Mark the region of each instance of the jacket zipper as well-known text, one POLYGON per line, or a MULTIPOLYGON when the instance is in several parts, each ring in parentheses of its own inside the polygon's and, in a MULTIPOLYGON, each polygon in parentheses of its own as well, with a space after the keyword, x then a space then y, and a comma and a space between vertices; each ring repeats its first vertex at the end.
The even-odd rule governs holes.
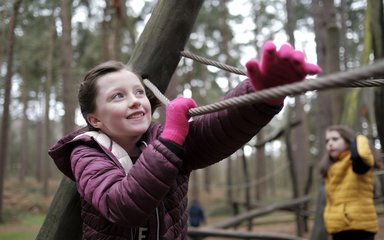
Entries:
POLYGON ((159 233, 159 216, 158 209, 156 206, 156 225, 157 229, 156 230, 157 240, 161 239, 160 238, 159 233))

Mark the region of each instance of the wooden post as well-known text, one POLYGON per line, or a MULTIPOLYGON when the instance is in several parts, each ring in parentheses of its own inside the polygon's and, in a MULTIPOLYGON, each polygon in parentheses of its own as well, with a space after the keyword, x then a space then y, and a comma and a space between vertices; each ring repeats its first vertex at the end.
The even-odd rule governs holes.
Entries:
POLYGON ((330 237, 326 231, 325 226, 325 224, 323 218, 323 214, 326 203, 326 197, 325 188, 323 184, 321 184, 320 187, 316 203, 316 210, 314 220, 314 224, 311 235, 310 239, 313 240, 325 240, 330 239, 330 237))
POLYGON ((181 58, 180 52, 183 50, 191 32, 195 21, 202 4, 204 0, 196 0, 192 1, 184 0, 163 0, 158 3, 151 16, 133 52, 133 54, 128 64, 133 66, 135 71, 142 75, 147 75, 149 79, 154 83, 161 92, 165 92, 171 78, 181 58))
POLYGON ((43 240, 50 239, 61 240, 74 239, 72 240, 81 239, 81 228, 82 228, 80 212, 81 206, 79 195, 77 192, 76 187, 73 181, 66 177, 63 178, 56 193, 44 222, 38 234, 36 239, 43 240))
MULTIPOLYGON (((180 60, 180 52, 184 47, 188 39, 202 4, 204 0, 159 0, 144 30, 139 39, 129 63, 138 73, 148 75, 150 80, 164 93, 174 72, 180 60)), ((80 200, 73 182, 64 178, 60 184, 44 222, 36 239, 41 240, 81 239, 80 200)))

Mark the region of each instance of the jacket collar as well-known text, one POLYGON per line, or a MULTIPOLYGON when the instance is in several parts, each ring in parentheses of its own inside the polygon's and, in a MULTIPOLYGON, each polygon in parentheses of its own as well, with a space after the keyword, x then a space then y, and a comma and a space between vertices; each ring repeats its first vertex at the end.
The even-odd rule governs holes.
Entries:
POLYGON ((133 163, 130 157, 126 151, 118 144, 110 139, 107 135, 100 131, 88 131, 75 137, 74 140, 81 137, 85 135, 89 136, 102 146, 110 151, 118 160, 124 169, 124 170, 127 175, 128 171, 132 168, 133 163))

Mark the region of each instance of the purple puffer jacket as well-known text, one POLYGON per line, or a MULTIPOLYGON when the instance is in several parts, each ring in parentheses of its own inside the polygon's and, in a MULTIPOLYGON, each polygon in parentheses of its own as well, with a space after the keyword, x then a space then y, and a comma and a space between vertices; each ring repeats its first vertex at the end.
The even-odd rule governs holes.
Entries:
MULTIPOLYGON (((141 140, 147 144, 140 144, 142 153, 127 174, 118 160, 109 149, 100 145, 90 136, 84 136, 74 139, 80 132, 75 132, 66 136, 50 149, 49 153, 60 170, 67 176, 75 181, 82 201, 83 239, 110 239, 117 240, 137 238, 138 228, 144 226, 148 227, 150 239, 187 239, 187 194, 189 177, 192 170, 206 167, 227 157, 247 142, 281 110, 281 106, 276 107, 261 103, 228 109, 194 118, 190 125, 189 133, 184 145, 185 151, 182 160, 164 145, 158 138, 163 129, 162 125, 152 124, 141 140)), ((242 95, 253 91, 249 81, 244 81, 227 95, 226 98, 242 95)))

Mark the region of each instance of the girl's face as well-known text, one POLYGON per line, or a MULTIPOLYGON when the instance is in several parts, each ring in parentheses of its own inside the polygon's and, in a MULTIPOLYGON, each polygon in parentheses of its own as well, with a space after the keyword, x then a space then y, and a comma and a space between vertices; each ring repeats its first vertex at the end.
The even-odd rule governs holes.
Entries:
POLYGON ((88 114, 87 119, 94 127, 99 129, 109 136, 113 140, 119 143, 131 140, 137 141, 147 130, 151 121, 151 105, 146 95, 144 87, 137 76, 128 70, 121 70, 121 71, 109 73, 99 78, 96 85, 98 90, 95 102, 96 104, 96 109, 94 113, 88 114))
POLYGON ((344 138, 343 139, 338 131, 330 130, 332 131, 326 131, 325 137, 326 141, 326 149, 328 153, 332 159, 337 159, 340 155, 340 153, 348 149, 349 147, 347 143, 344 138))

